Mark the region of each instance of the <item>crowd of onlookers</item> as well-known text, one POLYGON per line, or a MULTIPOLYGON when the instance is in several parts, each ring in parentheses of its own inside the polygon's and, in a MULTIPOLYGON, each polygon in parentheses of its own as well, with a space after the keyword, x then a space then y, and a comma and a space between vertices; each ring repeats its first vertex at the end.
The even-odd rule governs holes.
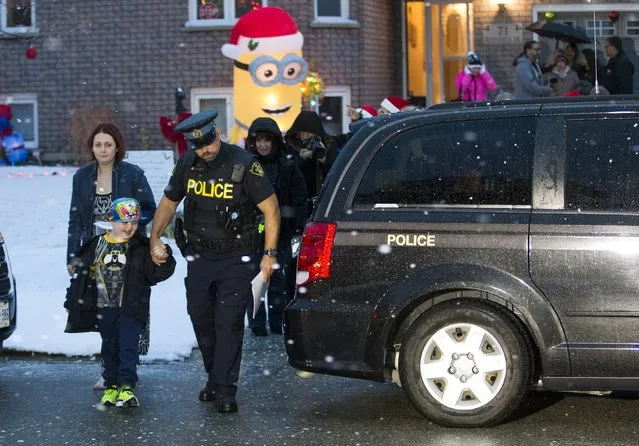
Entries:
POLYGON ((515 98, 524 99, 546 96, 566 96, 615 94, 632 94, 635 69, 633 63, 623 49, 622 40, 617 36, 612 36, 605 39, 604 49, 607 60, 605 65, 597 59, 594 50, 590 49, 579 50, 577 45, 573 43, 567 43, 564 49, 556 49, 542 67, 539 58, 541 49, 539 43, 535 41, 526 41, 522 52, 513 63, 515 67, 515 98))
MULTIPOLYGON (((564 48, 557 47, 543 64, 540 60, 541 46, 537 41, 531 40, 524 43, 523 50, 513 61, 515 93, 499 92, 495 99, 529 99, 547 96, 567 96, 632 94, 635 69, 633 63, 623 49, 622 40, 617 36, 612 36, 605 39, 604 46, 606 61, 597 58, 594 50, 589 48, 580 51, 577 44, 570 42, 565 44, 564 48)), ((457 74, 456 83, 458 94, 456 101, 486 101, 490 92, 496 92, 497 86, 493 78, 480 59, 474 52, 469 52, 464 69, 457 74)))

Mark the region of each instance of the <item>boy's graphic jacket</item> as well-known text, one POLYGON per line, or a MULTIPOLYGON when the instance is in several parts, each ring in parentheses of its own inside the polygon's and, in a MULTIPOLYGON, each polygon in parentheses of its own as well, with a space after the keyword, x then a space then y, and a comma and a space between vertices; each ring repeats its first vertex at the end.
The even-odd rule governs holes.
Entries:
MULTIPOLYGON (((124 270, 124 288, 122 296, 121 315, 133 317, 143 322, 148 321, 151 286, 167 279, 173 274, 176 264, 170 246, 167 246, 169 256, 165 263, 159 266, 153 263, 150 253, 150 243, 148 238, 136 234, 128 243, 127 261, 124 270)), ((70 333, 97 331, 97 318, 98 298, 95 268, 95 257, 97 244, 102 236, 98 236, 82 247, 75 257, 76 273, 71 280, 66 296, 64 306, 69 312, 65 332, 70 333)))

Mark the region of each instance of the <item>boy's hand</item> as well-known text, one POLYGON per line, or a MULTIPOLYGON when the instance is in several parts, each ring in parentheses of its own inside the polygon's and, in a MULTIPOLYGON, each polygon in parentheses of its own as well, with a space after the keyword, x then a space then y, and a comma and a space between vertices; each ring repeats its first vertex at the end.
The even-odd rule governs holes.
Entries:
POLYGON ((150 246, 151 256, 154 263, 158 266, 166 262, 166 260, 168 257, 168 251, 166 245, 158 238, 150 238, 150 246))

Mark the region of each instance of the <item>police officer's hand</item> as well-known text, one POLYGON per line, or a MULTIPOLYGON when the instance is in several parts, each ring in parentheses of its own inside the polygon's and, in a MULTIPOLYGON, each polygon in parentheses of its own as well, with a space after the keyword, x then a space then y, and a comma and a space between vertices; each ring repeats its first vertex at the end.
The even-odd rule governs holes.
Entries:
POLYGON ((275 257, 264 255, 261 261, 260 268, 265 282, 268 282, 272 273, 274 269, 279 268, 279 266, 275 257))
POLYGON ((159 238, 153 237, 150 240, 150 246, 151 256, 153 261, 156 265, 160 265, 166 262, 166 260, 168 257, 168 251, 166 246, 159 238))

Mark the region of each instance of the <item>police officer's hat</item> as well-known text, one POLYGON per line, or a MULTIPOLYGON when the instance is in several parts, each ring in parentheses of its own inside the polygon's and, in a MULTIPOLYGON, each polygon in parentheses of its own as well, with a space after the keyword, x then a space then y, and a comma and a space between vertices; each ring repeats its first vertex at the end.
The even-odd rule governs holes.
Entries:
POLYGON ((175 131, 183 133, 187 141, 190 150, 194 150, 210 144, 216 140, 216 128, 214 120, 218 115, 217 110, 209 110, 197 113, 182 121, 175 127, 175 131))

